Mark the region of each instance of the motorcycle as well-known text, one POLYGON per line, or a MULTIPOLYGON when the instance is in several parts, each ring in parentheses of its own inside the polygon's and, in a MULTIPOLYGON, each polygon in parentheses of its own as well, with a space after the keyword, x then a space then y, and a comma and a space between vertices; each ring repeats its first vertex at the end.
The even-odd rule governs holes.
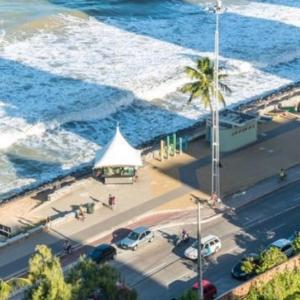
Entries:
POLYGON ((71 255, 73 252, 72 245, 70 244, 65 244, 63 250, 65 255, 71 255))
POLYGON ((183 243, 188 243, 190 239, 189 235, 187 234, 178 236, 177 237, 175 241, 175 246, 178 246, 183 243))

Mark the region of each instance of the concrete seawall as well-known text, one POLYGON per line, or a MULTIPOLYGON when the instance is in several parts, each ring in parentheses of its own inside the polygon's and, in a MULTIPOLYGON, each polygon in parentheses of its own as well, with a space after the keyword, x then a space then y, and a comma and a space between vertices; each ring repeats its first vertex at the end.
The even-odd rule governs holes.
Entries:
MULTIPOLYGON (((254 114, 263 114, 277 106, 279 103, 284 102, 293 97, 300 95, 300 82, 297 82, 279 89, 263 95, 254 99, 249 99, 249 101, 245 103, 235 105, 229 108, 242 112, 254 114)), ((15 201, 22 197, 35 195, 41 193, 47 193, 47 191, 52 192, 64 185, 71 184, 77 180, 83 178, 88 177, 92 175, 92 163, 83 166, 64 176, 60 176, 53 180, 37 186, 31 186, 20 192, 8 196, 1 200, 0 205, 3 205, 9 201, 15 201)), ((177 131, 178 138, 186 136, 191 141, 203 137, 205 132, 205 119, 203 118, 193 125, 193 126, 177 131)), ((167 133, 166 135, 162 135, 155 138, 138 146, 138 148, 142 150, 142 154, 145 160, 152 157, 159 150, 160 144, 160 140, 166 139, 167 133)))

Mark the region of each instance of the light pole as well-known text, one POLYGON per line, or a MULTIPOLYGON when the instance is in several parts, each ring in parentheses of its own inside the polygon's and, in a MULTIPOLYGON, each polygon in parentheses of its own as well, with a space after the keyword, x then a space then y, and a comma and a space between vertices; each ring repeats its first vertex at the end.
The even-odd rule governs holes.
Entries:
POLYGON ((220 197, 220 158, 219 135, 219 113, 218 104, 219 82, 218 74, 219 72, 219 14, 221 13, 222 5, 221 0, 216 0, 216 5, 214 11, 216 15, 215 40, 214 66, 214 91, 212 99, 212 159, 212 175, 211 196, 216 195, 219 200, 220 197))
POLYGON ((202 281, 202 265, 201 246, 201 203, 207 202, 207 200, 205 199, 201 199, 198 197, 192 194, 192 199, 191 199, 197 206, 197 281, 198 285, 197 294, 197 300, 204 300, 203 290, 202 281))
POLYGON ((197 202, 197 238, 198 244, 197 251, 198 255, 197 266, 197 274, 198 288, 197 293, 198 291, 198 300, 204 300, 203 295, 202 276, 202 266, 201 247, 201 208, 200 199, 198 199, 197 202))

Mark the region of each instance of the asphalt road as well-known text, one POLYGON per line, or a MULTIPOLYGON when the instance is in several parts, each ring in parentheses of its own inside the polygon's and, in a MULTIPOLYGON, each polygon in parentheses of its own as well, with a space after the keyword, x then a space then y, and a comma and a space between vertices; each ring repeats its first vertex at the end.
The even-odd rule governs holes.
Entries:
MULTIPOLYGON (((229 290, 241 283, 231 277, 230 271, 232 267, 244 253, 257 252, 261 250, 276 239, 289 237, 293 231, 300 229, 300 186, 299 182, 290 185, 240 209, 234 213, 230 213, 201 226, 203 236, 210 234, 218 235, 222 242, 222 249, 216 254, 204 261, 204 277, 210 280, 217 286, 219 295, 229 290)), ((169 300, 180 295, 186 289, 192 286, 196 279, 196 264, 182 257, 184 250, 188 245, 173 247, 174 236, 181 231, 182 227, 170 227, 159 230, 153 243, 139 249, 135 252, 122 250, 118 250, 118 258, 113 263, 122 273, 127 283, 138 291, 141 300, 169 300)), ((196 225, 186 225, 185 227, 192 237, 196 237, 196 225)), ((186 220, 188 223, 195 220, 186 220)))

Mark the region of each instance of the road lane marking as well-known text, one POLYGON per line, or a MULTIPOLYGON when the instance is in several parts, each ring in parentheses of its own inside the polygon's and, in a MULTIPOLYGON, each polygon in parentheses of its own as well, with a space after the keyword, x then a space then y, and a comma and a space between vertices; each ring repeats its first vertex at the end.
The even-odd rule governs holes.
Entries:
POLYGON ((282 224, 276 226, 269 229, 267 230, 269 231, 273 231, 280 228, 286 226, 284 225, 288 225, 286 223, 282 223, 282 224))

